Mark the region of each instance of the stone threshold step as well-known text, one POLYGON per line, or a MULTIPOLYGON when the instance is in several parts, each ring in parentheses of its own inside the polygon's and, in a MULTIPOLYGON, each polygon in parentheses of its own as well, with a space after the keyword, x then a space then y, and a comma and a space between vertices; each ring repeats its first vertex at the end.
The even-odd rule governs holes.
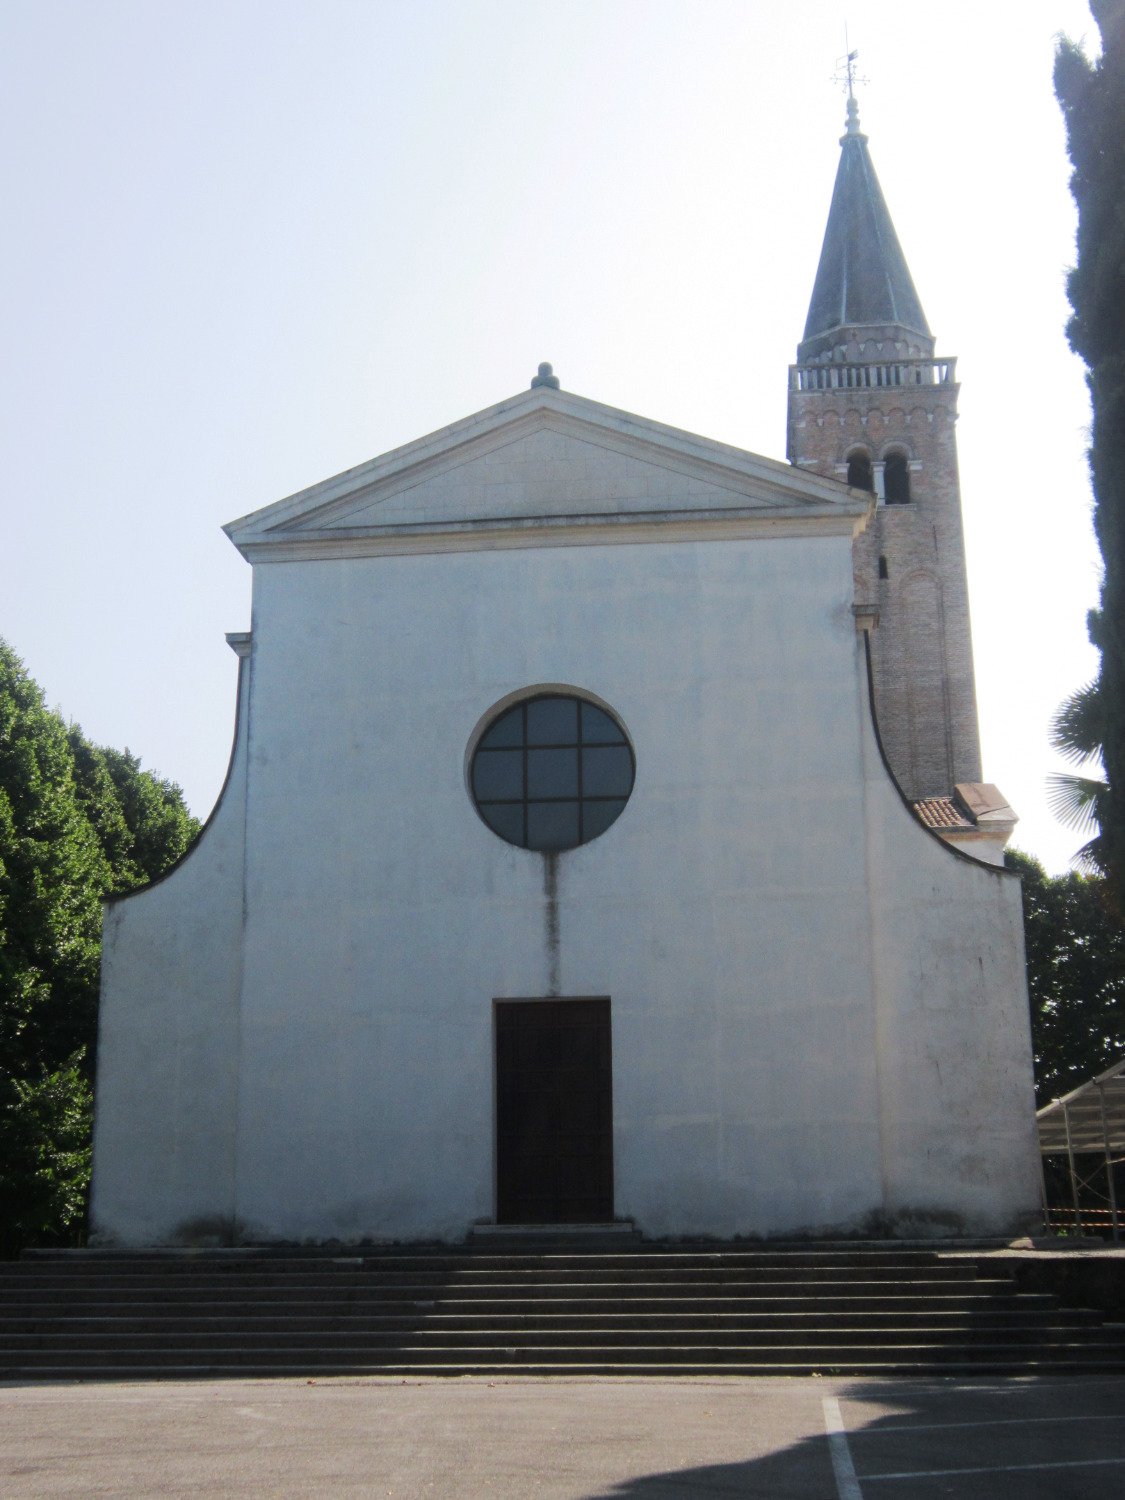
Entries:
POLYGON ((477 1224, 468 1231, 466 1245, 506 1243, 512 1241, 565 1246, 576 1241, 593 1245, 625 1243, 633 1241, 639 1245, 644 1241, 632 1220, 597 1223, 550 1224, 477 1224))
MULTIPOLYGON (((576 1241, 595 1249, 604 1246, 636 1248, 639 1253, 652 1246, 631 1223, 579 1225, 474 1226, 465 1241, 414 1245, 391 1241, 333 1245, 278 1245, 274 1244, 222 1246, 142 1246, 26 1247, 20 1254, 20 1262, 59 1263, 93 1260, 215 1260, 304 1261, 358 1258, 407 1257, 423 1261, 435 1258, 471 1259, 480 1253, 482 1248, 515 1240, 538 1249, 558 1245, 563 1252, 576 1241)), ((721 1251, 721 1245, 706 1247, 721 1251)))
POLYGON ((91 1260, 185 1260, 289 1259, 293 1260, 401 1257, 428 1259, 436 1257, 470 1259, 498 1240, 522 1235, 549 1253, 551 1239, 565 1240, 577 1235, 616 1246, 627 1240, 636 1240, 628 1248, 635 1255, 685 1255, 801 1257, 933 1254, 953 1252, 968 1254, 1008 1249, 1012 1242, 1006 1238, 838 1240, 793 1241, 777 1240, 646 1240, 631 1221, 616 1221, 603 1225, 475 1225, 465 1241, 415 1244, 394 1241, 328 1245, 251 1244, 235 1246, 141 1246, 27 1247, 21 1253, 20 1262, 68 1262, 91 1260))

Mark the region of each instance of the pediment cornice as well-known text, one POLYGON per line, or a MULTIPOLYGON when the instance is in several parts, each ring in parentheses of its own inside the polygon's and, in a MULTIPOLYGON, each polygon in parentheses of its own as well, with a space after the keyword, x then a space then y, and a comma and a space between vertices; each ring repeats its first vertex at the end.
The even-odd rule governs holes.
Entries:
POLYGON ((556 390, 537 387, 228 524, 223 530, 250 561, 490 548, 573 545, 702 534, 792 534, 810 529, 848 535, 864 524, 869 502, 838 483, 775 461, 556 390))

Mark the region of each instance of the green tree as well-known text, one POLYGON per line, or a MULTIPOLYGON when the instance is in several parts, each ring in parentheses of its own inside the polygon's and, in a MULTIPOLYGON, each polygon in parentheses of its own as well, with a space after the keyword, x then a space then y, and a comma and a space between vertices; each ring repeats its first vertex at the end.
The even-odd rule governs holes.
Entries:
POLYGON ((1125 926, 1106 897, 1105 880, 1076 873, 1051 878, 1035 859, 1018 851, 1008 851, 1005 864, 1022 876, 1025 938, 1037 1099, 1040 1105, 1071 1090, 1117 1061, 1125 1047, 1125 926))
POLYGON ((1093 806, 1099 828, 1096 853, 1118 896, 1125 886, 1125 0, 1090 0, 1101 35, 1103 56, 1093 64, 1072 41, 1060 41, 1055 64, 1055 89, 1063 111, 1073 171, 1071 185, 1078 212, 1077 257, 1067 285, 1073 313, 1067 332, 1072 347, 1085 360, 1092 407, 1090 462, 1095 504, 1094 525, 1105 568, 1098 609, 1089 616, 1090 637, 1102 654, 1094 691, 1096 714, 1100 727, 1105 783, 1093 806))
POLYGON ((71 1238, 84 1219, 91 1160, 92 1092, 82 1065, 86 1054, 80 1050, 59 1069, 20 1078, 0 1071, 0 1253, 10 1254, 24 1244, 71 1238))
POLYGON ((0 1252, 8 1253, 27 1240, 71 1237, 81 1224, 89 1169, 89 1144, 103 897, 140 886, 162 872, 185 851, 199 826, 184 806, 181 789, 142 770, 134 755, 96 747, 44 706, 43 695, 9 647, 0 640, 0 1252))
POLYGON ((52 1070, 91 1039, 95 1022, 102 893, 112 885, 111 870, 79 800, 66 728, 57 715, 45 709, 41 693, 7 646, 0 648, 0 995, 0 1057, 6 1070, 19 1077, 35 1069, 52 1070))
POLYGON ((73 724, 68 731, 79 799, 112 871, 111 894, 118 894, 148 883, 163 873, 185 853, 199 830, 199 822, 188 813, 180 787, 141 769, 139 758, 129 752, 92 745, 73 724))

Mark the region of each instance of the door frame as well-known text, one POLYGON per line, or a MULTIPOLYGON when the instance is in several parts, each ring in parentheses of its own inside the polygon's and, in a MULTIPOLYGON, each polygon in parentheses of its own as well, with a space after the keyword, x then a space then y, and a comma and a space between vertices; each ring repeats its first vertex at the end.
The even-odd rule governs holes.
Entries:
POLYGON ((491 1054, 492 1066, 491 1089, 492 1149, 492 1221, 496 1226, 501 1223, 499 1215, 499 1092, 498 1013, 501 1007, 516 1005, 599 1001, 606 1005, 609 1019, 609 1108, 610 1112, 609 1149, 611 1222, 615 1222, 616 1206, 616 1175, 615 1171, 613 1089, 613 1009, 611 996, 604 994, 554 995, 524 995, 493 997, 491 1020, 491 1054))

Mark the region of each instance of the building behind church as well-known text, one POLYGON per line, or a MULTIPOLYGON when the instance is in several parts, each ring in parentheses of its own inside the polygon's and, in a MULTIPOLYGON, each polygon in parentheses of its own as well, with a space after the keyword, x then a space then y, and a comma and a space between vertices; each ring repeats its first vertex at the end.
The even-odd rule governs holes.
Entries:
POLYGON ((228 535, 254 569, 253 631, 228 637, 240 660, 237 730, 227 785, 197 845, 166 878, 106 909, 92 1216, 96 1239, 119 1244, 460 1240, 476 1225, 632 1222, 647 1236, 966 1233, 1012 1229, 1035 1210, 1038 1183, 1019 883, 998 864, 1015 815, 981 775, 954 437, 955 367, 935 350, 852 104, 806 331, 790 374, 789 463, 785 465, 564 392, 548 366, 517 396, 229 525, 228 535))

